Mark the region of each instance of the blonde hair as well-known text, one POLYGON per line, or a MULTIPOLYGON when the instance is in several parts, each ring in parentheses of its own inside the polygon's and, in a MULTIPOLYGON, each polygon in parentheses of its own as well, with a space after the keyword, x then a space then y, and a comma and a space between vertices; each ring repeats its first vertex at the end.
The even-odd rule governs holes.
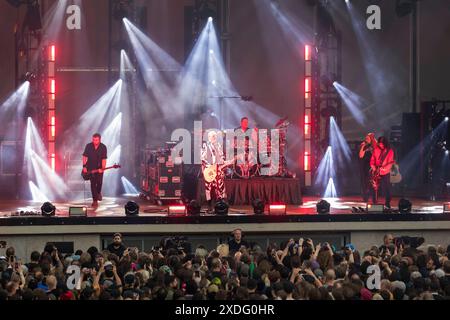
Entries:
POLYGON ((227 244, 221 244, 216 248, 218 249, 216 249, 219 254, 220 257, 227 257, 229 254, 229 245, 227 244))

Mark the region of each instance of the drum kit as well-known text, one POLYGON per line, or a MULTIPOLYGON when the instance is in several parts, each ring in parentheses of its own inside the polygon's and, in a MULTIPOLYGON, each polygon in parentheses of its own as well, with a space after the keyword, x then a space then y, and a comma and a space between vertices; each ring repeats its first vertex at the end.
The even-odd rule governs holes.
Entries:
POLYGON ((238 153, 234 165, 226 170, 225 175, 228 178, 233 178, 248 179, 262 176, 262 170, 264 167, 264 177, 278 177, 288 175, 286 156, 285 158, 285 152, 287 149, 287 128, 291 125, 287 118, 283 118, 276 123, 275 128, 279 130, 279 150, 272 150, 271 138, 268 134, 266 139, 262 141, 258 141, 256 150, 267 150, 268 159, 279 158, 278 164, 271 161, 267 164, 262 163, 260 156, 255 156, 255 151, 251 150, 248 151, 248 155, 244 152, 238 153), (277 153, 279 157, 272 157, 277 153))

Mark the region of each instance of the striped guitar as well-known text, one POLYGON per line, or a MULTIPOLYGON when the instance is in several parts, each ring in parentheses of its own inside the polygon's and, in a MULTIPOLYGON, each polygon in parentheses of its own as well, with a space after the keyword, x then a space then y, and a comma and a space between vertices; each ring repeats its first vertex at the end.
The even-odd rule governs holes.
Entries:
POLYGON ((216 179, 218 172, 229 166, 233 164, 236 158, 235 156, 234 158, 228 161, 226 161, 222 164, 218 165, 219 164, 210 165, 206 166, 206 167, 203 172, 203 176, 205 181, 209 183, 213 182, 216 179))

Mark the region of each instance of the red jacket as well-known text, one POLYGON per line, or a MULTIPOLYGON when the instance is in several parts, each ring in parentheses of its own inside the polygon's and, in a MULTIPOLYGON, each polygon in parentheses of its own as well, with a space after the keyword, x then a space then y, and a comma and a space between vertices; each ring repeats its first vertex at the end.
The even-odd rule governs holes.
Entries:
POLYGON ((376 147, 373 152, 371 157, 370 166, 373 168, 380 167, 380 175, 383 176, 389 174, 391 170, 391 168, 394 163, 394 153, 392 149, 389 149, 389 151, 387 151, 387 155, 384 156, 384 160, 381 164, 382 153, 386 152, 386 150, 382 150, 378 147, 376 147))

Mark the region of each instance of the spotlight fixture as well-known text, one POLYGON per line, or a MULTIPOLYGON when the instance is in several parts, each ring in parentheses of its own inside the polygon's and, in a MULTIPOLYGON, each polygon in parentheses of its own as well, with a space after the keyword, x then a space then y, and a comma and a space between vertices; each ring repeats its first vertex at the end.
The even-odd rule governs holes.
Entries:
POLYGON ((330 203, 323 199, 316 204, 316 210, 318 214, 328 214, 330 213, 330 209, 331 207, 330 203))
POLYGON ((253 208, 255 214, 264 214, 265 205, 264 202, 259 199, 255 199, 252 204, 253 208))
POLYGON ((287 210, 286 204, 270 204, 269 207, 269 215, 285 215, 286 213, 286 208, 287 210))
POLYGON ((383 213, 384 211, 384 205, 380 204, 367 204, 366 212, 367 211, 369 213, 383 213))
POLYGON ((226 215, 228 214, 229 206, 223 199, 220 199, 215 205, 215 214, 218 215, 226 215))
POLYGON ((212 22, 213 20, 212 16, 211 18, 210 16, 208 19, 208 22, 212 22))
POLYGON ((200 215, 201 209, 201 205, 195 200, 191 200, 188 205, 187 208, 187 214, 191 216, 196 216, 200 215))
POLYGON ((56 207, 51 203, 49 202, 45 202, 41 207, 41 212, 42 216, 55 216, 56 211, 56 207))
POLYGON ((25 83, 25 81, 31 82, 30 83, 37 79, 37 75, 35 73, 31 72, 29 72, 25 73, 22 77, 22 79, 25 83))
POLYGON ((69 207, 69 217, 86 217, 87 215, 87 208, 85 207, 69 207))
POLYGON ((403 199, 403 198, 399 200, 399 204, 398 205, 400 214, 401 213, 411 213, 412 207, 412 203, 407 199, 403 199))
POLYGON ((448 203, 444 203, 443 208, 443 213, 446 214, 450 214, 450 202, 448 203))
POLYGON ((448 122, 449 121, 449 117, 445 117, 445 121, 448 122))
POLYGON ((130 216, 139 215, 139 206, 136 202, 132 201, 129 201, 124 207, 126 216, 130 216))
POLYGON ((131 9, 132 4, 133 0, 120 0, 114 2, 113 13, 114 18, 118 20, 122 20, 130 15, 131 9))

